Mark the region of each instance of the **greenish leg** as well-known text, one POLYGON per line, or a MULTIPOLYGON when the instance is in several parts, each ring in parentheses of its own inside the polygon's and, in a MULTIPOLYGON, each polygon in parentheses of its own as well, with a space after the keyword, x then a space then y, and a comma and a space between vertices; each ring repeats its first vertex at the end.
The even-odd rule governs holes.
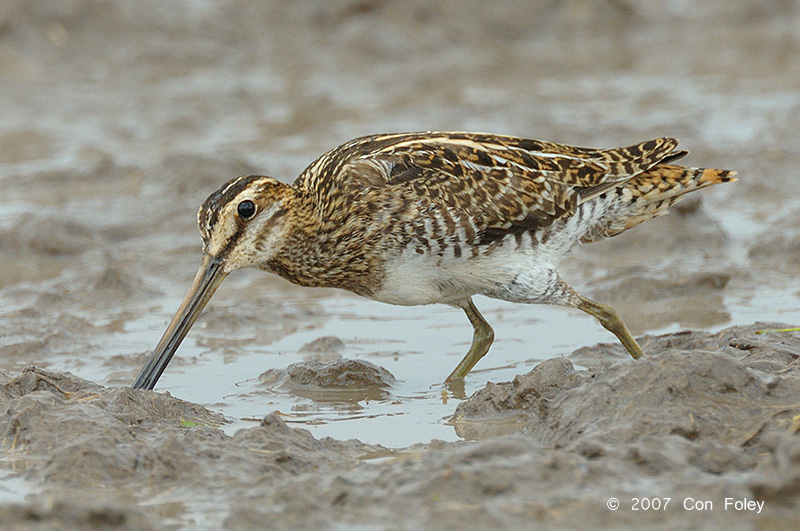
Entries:
POLYGON ((604 327, 616 336, 634 359, 638 359, 644 355, 643 351, 631 334, 615 309, 611 306, 593 301, 578 294, 573 291, 571 292, 577 300, 571 301, 575 307, 597 318, 604 327))
POLYGON ((494 331, 475 306, 471 298, 469 298, 457 304, 464 310, 474 329, 473 340, 469 350, 466 355, 446 380, 446 382, 452 382, 456 380, 462 380, 488 351, 494 339, 494 331))

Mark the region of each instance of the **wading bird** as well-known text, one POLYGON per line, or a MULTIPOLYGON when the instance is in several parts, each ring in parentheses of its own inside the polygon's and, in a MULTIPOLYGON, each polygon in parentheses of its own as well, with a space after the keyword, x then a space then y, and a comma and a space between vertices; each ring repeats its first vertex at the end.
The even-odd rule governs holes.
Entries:
POLYGON ((399 305, 448 304, 462 308, 474 328, 472 346, 447 380, 462 380, 488 350, 494 339, 494 332, 471 300, 475 294, 518 303, 545 303, 577 308, 592 315, 617 337, 634 359, 644 354, 613 307, 582 297, 561 278, 556 269, 563 256, 579 242, 590 242, 616 235, 663 213, 683 194, 710 185, 734 180, 732 171, 683 167, 672 163, 689 152, 676 150, 678 141, 663 137, 624 148, 592 149, 507 136, 456 132, 425 132, 378 135, 358 138, 327 152, 307 167, 291 186, 267 176, 251 175, 235 178, 208 197, 199 210, 198 221, 204 245, 202 263, 189 292, 132 387, 152 390, 186 334, 225 277, 234 270, 250 266, 274 273, 298 285, 341 288, 374 300, 399 305))

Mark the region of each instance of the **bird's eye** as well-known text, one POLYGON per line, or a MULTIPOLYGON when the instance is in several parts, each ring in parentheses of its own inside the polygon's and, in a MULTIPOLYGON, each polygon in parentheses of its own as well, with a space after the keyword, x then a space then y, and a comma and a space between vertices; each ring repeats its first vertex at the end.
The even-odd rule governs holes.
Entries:
POLYGON ((238 214, 242 219, 247 220, 251 219, 255 215, 256 211, 256 206, 253 201, 249 200, 244 200, 238 204, 237 210, 238 214))

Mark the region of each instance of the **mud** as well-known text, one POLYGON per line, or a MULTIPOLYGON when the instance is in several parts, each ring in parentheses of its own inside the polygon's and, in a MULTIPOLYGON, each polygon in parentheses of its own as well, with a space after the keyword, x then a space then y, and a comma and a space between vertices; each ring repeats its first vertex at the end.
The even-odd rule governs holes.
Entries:
POLYGON ((96 385, 73 375, 30 367, 18 376, 2 378, 2 430, 6 455, 28 480, 42 486, 33 503, 4 506, 4 522, 30 528, 96 527, 159 528, 165 525, 301 528, 348 526, 445 529, 460 525, 513 528, 543 525, 582 527, 582 523, 693 526, 706 524, 761 527, 792 525, 800 492, 800 405, 800 332, 759 332, 787 327, 774 323, 760 323, 750 327, 732 327, 715 334, 692 332, 647 337, 648 357, 635 363, 625 360, 619 348, 592 347, 576 353, 573 360, 602 359, 594 368, 578 371, 567 357, 548 360, 510 382, 490 383, 457 406, 451 423, 465 442, 433 442, 396 451, 352 440, 318 439, 305 429, 290 428, 277 413, 268 415, 257 426, 228 435, 219 427, 226 422, 221 415, 165 394, 96 385), (662 498, 667 491, 673 504, 662 511, 631 512, 634 498, 662 498), (723 510, 726 499, 763 501, 762 513, 723 510), (717 511, 690 512, 683 505, 688 498, 716 503, 717 511), (611 513, 605 504, 612 495, 623 504, 619 513, 611 513))
POLYGON ((293 364, 283 369, 272 369, 260 375, 258 379, 260 384, 270 389, 291 393, 297 396, 311 398, 317 402, 335 402, 342 401, 357 404, 362 401, 387 399, 391 396, 388 390, 396 379, 386 370, 365 360, 339 359, 326 362, 320 361, 310 361, 293 364))
POLYGON ((800 326, 800 8, 793 2, 481 2, 368 1, 224 3, 0 0, 0 428, 0 526, 5 529, 336 528, 561 527, 782 528, 796 523, 800 490, 799 332, 779 331, 800 326), (496 331, 497 342, 459 390, 439 385, 467 349, 472 331, 460 311, 442 307, 398 308, 371 303, 333 290, 302 289, 258 272, 238 272, 227 279, 152 393, 128 389, 181 300, 201 258, 195 211, 208 194, 235 175, 263 172, 289 182, 320 153, 361 134, 422 129, 491 131, 582 145, 615 147, 658 136, 676 136, 691 153, 685 163, 738 170, 740 181, 689 196, 667 215, 607 241, 582 247, 564 263, 563 276, 582 293, 616 306, 648 355, 635 363, 592 318, 564 310, 475 300, 496 331), (666 509, 631 510, 635 498, 668 502, 666 509), (725 499, 763 503, 760 511, 725 508, 725 499))

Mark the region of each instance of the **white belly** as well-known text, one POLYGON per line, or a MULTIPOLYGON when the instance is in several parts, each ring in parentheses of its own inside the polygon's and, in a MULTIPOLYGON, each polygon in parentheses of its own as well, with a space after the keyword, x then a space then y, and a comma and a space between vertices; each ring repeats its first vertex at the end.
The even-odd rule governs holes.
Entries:
POLYGON ((409 248, 398 259, 387 264, 385 277, 380 290, 371 297, 382 302, 399 305, 422 305, 436 303, 451 304, 476 294, 505 299, 510 286, 516 286, 521 280, 524 284, 523 290, 531 293, 546 288, 559 258, 541 248, 535 249, 529 246, 518 249, 514 243, 514 238, 510 237, 490 254, 482 254, 473 258, 468 250, 460 258, 455 258, 451 253, 441 257, 434 254, 420 254, 409 248))

